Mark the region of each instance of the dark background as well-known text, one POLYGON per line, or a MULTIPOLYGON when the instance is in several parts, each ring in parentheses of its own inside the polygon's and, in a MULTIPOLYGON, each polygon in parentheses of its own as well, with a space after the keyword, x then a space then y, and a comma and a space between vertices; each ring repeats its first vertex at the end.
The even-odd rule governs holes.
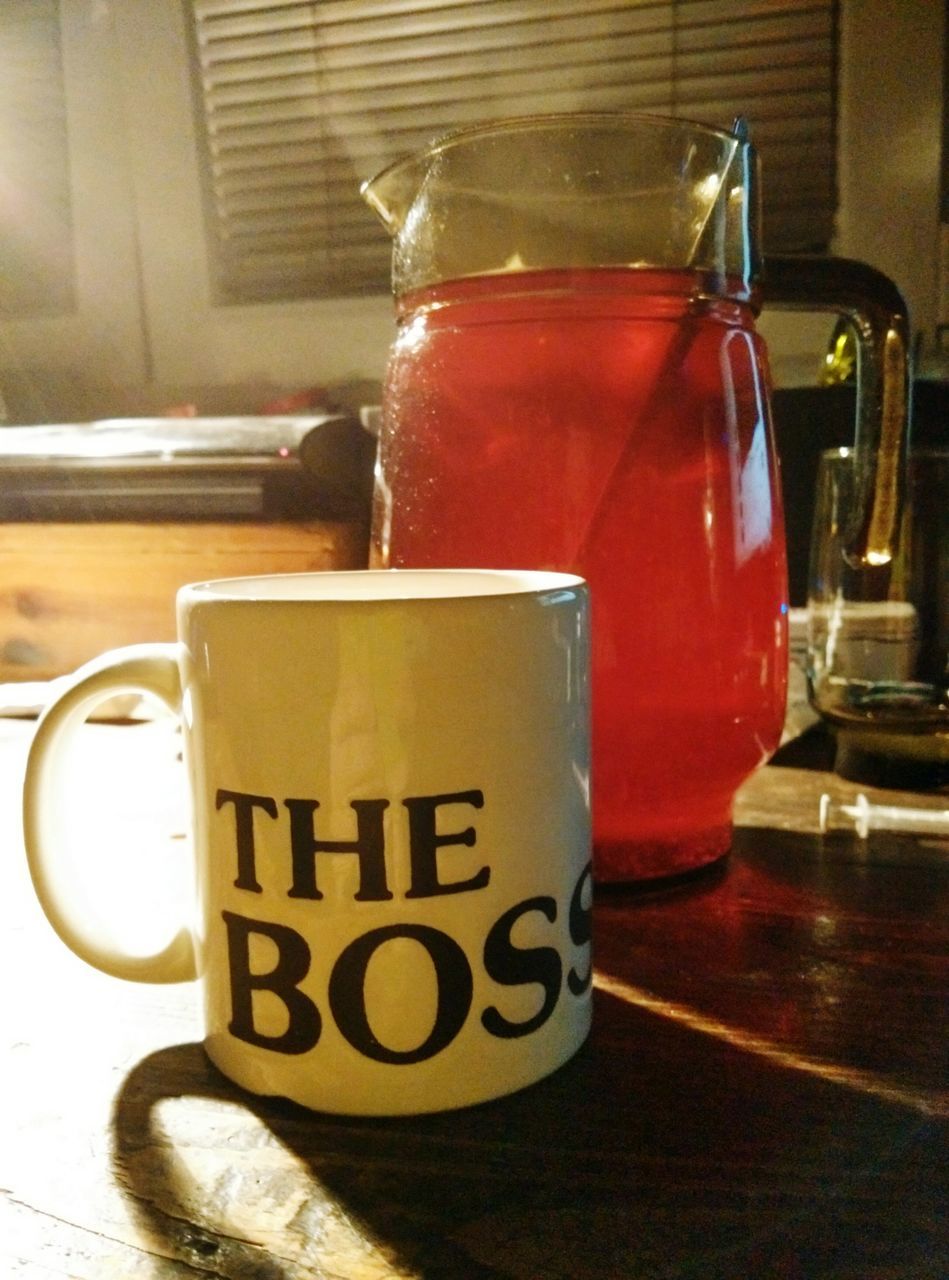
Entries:
MULTIPOLYGON (((789 571, 789 601, 792 607, 806 605, 808 559, 818 462, 821 451, 829 447, 853 445, 856 403, 853 385, 776 389, 771 396, 778 453, 780 460, 787 532, 789 571)), ((932 380, 917 380, 914 388, 911 439, 915 446, 949 446, 949 383, 932 380)))

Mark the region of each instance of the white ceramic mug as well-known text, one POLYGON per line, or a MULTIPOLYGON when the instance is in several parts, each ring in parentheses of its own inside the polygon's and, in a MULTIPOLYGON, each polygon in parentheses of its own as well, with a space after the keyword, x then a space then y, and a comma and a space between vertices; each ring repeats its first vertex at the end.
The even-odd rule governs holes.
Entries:
POLYGON ((178 643, 116 649, 82 668, 41 717, 29 755, 24 794, 24 833, 34 885, 49 920, 67 945, 87 962, 117 977, 162 982, 203 980, 207 1054, 225 1075, 255 1093, 288 1097, 313 1109, 350 1114, 408 1114, 454 1108, 500 1096, 540 1079, 571 1057, 587 1035, 591 1014, 588 613, 586 586, 575 576, 540 572, 408 570, 288 575, 207 582, 183 587, 178 595, 178 643), (181 718, 191 792, 197 891, 194 918, 162 952, 146 958, 129 955, 72 899, 62 873, 71 824, 58 803, 71 742, 97 703, 129 690, 154 694, 181 718))

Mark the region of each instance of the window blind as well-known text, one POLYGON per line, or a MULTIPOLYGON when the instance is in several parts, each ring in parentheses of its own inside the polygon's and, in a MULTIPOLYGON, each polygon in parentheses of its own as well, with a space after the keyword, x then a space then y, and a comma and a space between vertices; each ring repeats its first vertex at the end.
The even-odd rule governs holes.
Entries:
POLYGON ((633 110, 670 114, 729 128, 737 113, 746 116, 762 159, 765 251, 822 250, 830 244, 836 203, 835 110, 836 0, 436 0, 191 0, 199 130, 204 145, 208 218, 217 297, 229 302, 380 292, 388 288, 388 238, 359 195, 359 185, 381 167, 453 128, 504 116, 572 110, 633 110))
POLYGON ((73 241, 65 103, 57 0, 4 0, 0 7, 0 318, 55 314, 73 309, 73 241))

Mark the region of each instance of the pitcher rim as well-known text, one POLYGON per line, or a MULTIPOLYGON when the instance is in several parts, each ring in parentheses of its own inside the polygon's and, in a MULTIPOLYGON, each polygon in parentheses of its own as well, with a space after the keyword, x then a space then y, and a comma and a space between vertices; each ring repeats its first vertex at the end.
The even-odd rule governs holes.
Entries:
POLYGON ((685 117, 621 110, 617 111, 587 111, 539 113, 497 118, 453 129, 436 136, 423 146, 394 160, 361 183, 360 193, 365 200, 373 188, 389 175, 426 157, 434 156, 480 136, 511 133, 531 127, 555 129, 570 123, 631 125, 636 124, 651 124, 686 132, 698 133, 716 137, 726 142, 741 143, 745 141, 738 127, 732 129, 711 125, 685 117))

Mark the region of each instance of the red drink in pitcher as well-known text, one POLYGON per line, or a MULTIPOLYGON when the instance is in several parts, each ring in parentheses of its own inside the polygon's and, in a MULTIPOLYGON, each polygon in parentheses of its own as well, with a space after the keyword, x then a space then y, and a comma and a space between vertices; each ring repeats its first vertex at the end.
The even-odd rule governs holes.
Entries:
POLYGON ((709 296, 698 273, 686 270, 592 268, 494 274, 444 283, 404 296, 387 382, 375 514, 376 556, 390 566, 553 568, 578 572, 590 582, 593 617, 593 805, 596 875, 601 881, 642 879, 691 869, 719 857, 730 844, 732 801, 738 785, 775 749, 783 722, 786 678, 786 585, 783 523, 764 377, 765 357, 748 304, 709 296))

